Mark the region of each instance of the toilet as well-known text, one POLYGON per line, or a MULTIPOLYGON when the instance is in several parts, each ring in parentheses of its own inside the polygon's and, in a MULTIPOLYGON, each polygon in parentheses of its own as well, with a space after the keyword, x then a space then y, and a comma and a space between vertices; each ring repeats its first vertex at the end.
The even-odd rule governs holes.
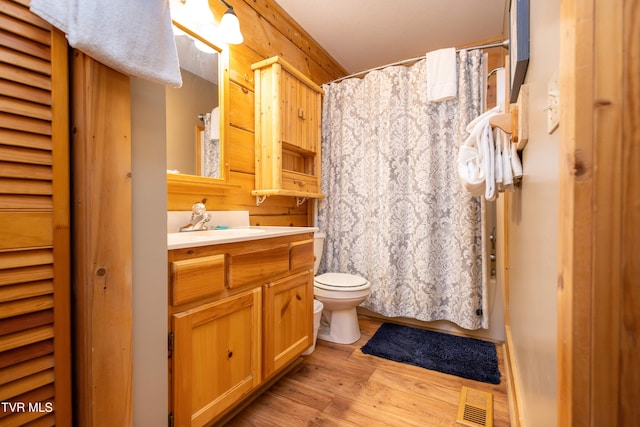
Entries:
MULTIPOLYGON (((370 283, 365 279, 359 276, 343 273, 328 272, 314 277, 314 297, 324 305, 317 338, 326 341, 343 344, 350 344, 356 342, 361 337, 358 321, 356 307, 370 295, 370 283)), ((314 252, 315 256, 314 275, 316 274, 322 257, 325 234, 316 232, 314 238, 314 252)))

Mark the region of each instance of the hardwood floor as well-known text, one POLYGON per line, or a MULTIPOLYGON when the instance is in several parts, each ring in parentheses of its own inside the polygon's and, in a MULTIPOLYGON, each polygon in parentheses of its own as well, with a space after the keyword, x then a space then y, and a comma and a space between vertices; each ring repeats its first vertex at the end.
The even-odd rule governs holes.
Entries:
POLYGON ((319 425, 336 426, 415 426, 444 427, 457 426, 456 417, 460 396, 461 387, 465 386, 492 393, 494 410, 494 426, 509 426, 509 415, 506 380, 504 375, 503 346, 498 346, 499 367, 502 374, 501 384, 493 385, 469 380, 364 354, 359 350, 375 332, 382 322, 376 319, 361 317, 360 321, 361 339, 352 345, 341 345, 318 340, 315 351, 296 367, 229 422, 226 426, 315 426, 319 425))

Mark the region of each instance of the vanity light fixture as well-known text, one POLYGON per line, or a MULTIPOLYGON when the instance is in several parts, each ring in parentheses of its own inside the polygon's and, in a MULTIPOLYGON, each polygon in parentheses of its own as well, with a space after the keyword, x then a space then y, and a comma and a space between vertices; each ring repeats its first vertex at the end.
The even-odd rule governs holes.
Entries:
POLYGON ((240 30, 240 26, 238 18, 234 11, 232 6, 228 4, 225 0, 220 0, 228 9, 223 15, 220 24, 220 29, 223 37, 228 44, 241 44, 243 41, 243 36, 240 30))

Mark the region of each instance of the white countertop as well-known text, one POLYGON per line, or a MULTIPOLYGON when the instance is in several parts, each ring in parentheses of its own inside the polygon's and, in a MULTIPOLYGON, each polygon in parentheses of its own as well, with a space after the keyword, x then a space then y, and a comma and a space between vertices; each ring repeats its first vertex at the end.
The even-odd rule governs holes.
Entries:
POLYGON ((250 227, 239 227, 220 230, 213 230, 182 232, 167 233, 167 244, 168 250, 239 242, 270 238, 318 231, 317 227, 298 227, 276 226, 254 226, 250 227))

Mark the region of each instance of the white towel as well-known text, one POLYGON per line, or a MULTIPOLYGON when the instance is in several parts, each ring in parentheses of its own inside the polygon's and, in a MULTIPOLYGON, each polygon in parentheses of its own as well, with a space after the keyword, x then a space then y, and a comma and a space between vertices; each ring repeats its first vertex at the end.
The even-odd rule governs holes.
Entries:
POLYGON ((438 102, 455 98, 457 94, 456 52, 455 48, 447 48, 429 52, 426 54, 427 98, 429 102, 438 102))
POLYGON ((503 170, 503 181, 504 191, 513 191, 513 173, 511 163, 510 146, 511 142, 510 140, 510 136, 504 132, 498 128, 498 132, 501 137, 502 150, 503 170))
POLYGON ((485 187, 485 199, 489 201, 494 201, 496 196, 495 187, 495 154, 493 132, 491 125, 487 122, 482 130, 481 136, 479 142, 479 147, 482 153, 483 161, 483 167, 485 171, 486 180, 485 187))
POLYGON ((84 0, 32 0, 30 4, 31 11, 66 33, 69 44, 107 66, 128 75, 145 79, 174 87, 180 87, 182 83, 177 53, 173 33, 168 0, 112 0, 106 1, 84 0))
POLYGON ((495 163, 494 161, 495 169, 495 174, 496 192, 503 192, 503 174, 502 151, 502 143, 500 135, 499 130, 495 130, 494 136, 495 144, 495 163))
POLYGON ((516 144, 511 143, 511 153, 510 157, 511 161, 511 166, 513 173, 514 179, 518 179, 522 177, 523 173, 523 169, 518 155, 517 150, 516 144))
MULTIPOLYGON (((481 139, 484 131, 488 130, 491 132, 489 121, 491 117, 501 112, 501 107, 497 106, 479 116, 468 124, 466 130, 471 133, 460 146, 457 161, 457 168, 459 183, 470 193, 475 196, 486 195, 486 185, 488 171, 484 153, 489 145, 484 145, 481 150, 481 139)), ((490 156, 493 157, 493 152, 490 152, 490 156)))
POLYGON ((490 110, 489 110, 472 120, 466 127, 466 131, 472 133, 474 129, 480 130, 480 126, 484 122, 488 122, 490 118, 502 112, 502 107, 498 105, 490 110))
POLYGON ((458 177, 461 184, 468 192, 474 196, 480 196, 485 194, 485 179, 484 170, 482 167, 482 161, 480 153, 476 147, 464 146, 464 145, 460 147, 457 160, 458 170, 458 177))
POLYGON ((219 107, 214 107, 210 115, 209 128, 209 139, 213 141, 220 139, 220 126, 219 107))

